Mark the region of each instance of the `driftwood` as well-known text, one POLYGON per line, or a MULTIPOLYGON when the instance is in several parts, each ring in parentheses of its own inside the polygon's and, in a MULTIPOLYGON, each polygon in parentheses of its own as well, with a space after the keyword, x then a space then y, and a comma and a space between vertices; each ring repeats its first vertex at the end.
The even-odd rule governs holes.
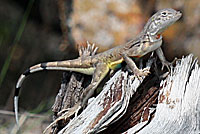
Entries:
MULTIPOLYGON (((200 91, 200 70, 196 60, 192 61, 192 55, 189 55, 176 63, 175 67, 165 79, 165 74, 161 75, 159 73, 153 73, 149 76, 140 80, 132 74, 120 70, 107 82, 99 95, 91 100, 88 106, 83 111, 81 114, 69 120, 65 120, 65 124, 56 131, 60 134, 65 133, 65 134, 72 133, 131 133, 140 133, 144 134, 161 133, 199 133, 200 121, 199 115, 200 111, 199 105, 200 91)), ((150 67, 151 62, 148 66, 150 67)))
POLYGON ((159 133, 166 134, 199 134, 200 132, 200 75, 200 69, 196 59, 192 62, 192 54, 181 60, 176 66, 172 74, 167 77, 166 79, 161 82, 160 87, 160 91, 158 99, 158 106, 157 104, 155 115, 151 122, 142 129, 138 131, 139 126, 142 127, 144 123, 141 123, 128 130, 126 133, 131 133, 139 132, 139 134, 161 134, 159 133))

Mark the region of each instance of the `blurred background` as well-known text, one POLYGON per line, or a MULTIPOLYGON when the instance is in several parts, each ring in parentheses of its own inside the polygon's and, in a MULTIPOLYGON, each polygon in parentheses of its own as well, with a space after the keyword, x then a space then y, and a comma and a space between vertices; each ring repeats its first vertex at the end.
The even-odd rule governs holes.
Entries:
MULTIPOLYGON (((200 58, 200 0, 194 0, 120 0, 35 0, 1 0, 0 3, 0 133, 11 133, 15 123, 13 114, 8 111, 13 111, 13 95, 16 83, 18 78, 23 71, 29 67, 35 64, 48 61, 64 60, 78 57, 77 44, 86 45, 86 41, 93 43, 100 48, 99 52, 104 51, 118 45, 122 44, 135 37, 142 29, 149 17, 160 9, 167 8, 171 8, 182 11, 183 15, 181 19, 165 31, 163 35, 164 40, 163 49, 168 61, 172 61, 176 57, 180 58, 191 53, 200 58)), ((51 71, 47 72, 42 72, 34 74, 27 78, 23 84, 19 102, 20 108, 20 112, 27 111, 37 114, 36 118, 27 119, 25 126, 35 119, 36 124, 28 127, 24 127, 24 133, 41 133, 48 123, 52 104, 60 86, 62 75, 62 71, 51 71), (41 114, 45 117, 38 118, 41 114), (39 126, 38 123, 45 124, 39 126)))

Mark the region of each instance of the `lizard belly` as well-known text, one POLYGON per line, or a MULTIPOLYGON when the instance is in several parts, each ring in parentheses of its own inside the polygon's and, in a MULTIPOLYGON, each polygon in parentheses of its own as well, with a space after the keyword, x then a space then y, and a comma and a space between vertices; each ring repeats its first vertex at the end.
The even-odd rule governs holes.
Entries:
POLYGON ((71 71, 82 73, 88 75, 92 75, 94 72, 95 68, 93 67, 89 67, 91 68, 70 68, 71 71))
MULTIPOLYGON (((88 75, 92 75, 94 72, 95 68, 94 67, 86 68, 72 68, 60 67, 56 67, 58 71, 59 68, 59 70, 70 71, 78 72, 84 74, 88 75)), ((50 67, 46 67, 46 69, 51 70, 55 70, 55 68, 50 67)))
POLYGON ((121 59, 116 61, 107 63, 108 67, 113 70, 120 68, 121 68, 121 63, 123 62, 123 58, 121 58, 121 59))

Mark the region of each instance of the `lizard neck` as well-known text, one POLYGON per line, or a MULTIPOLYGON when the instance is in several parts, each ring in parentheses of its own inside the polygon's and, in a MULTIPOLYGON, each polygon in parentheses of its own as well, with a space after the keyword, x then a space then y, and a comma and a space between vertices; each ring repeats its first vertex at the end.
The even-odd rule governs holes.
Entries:
POLYGON ((127 43, 124 47, 125 50, 124 50, 127 56, 134 57, 141 57, 152 51, 153 51, 160 47, 162 43, 162 37, 159 33, 159 35, 149 35, 148 33, 144 33, 142 32, 139 37, 134 40, 131 41, 127 43))

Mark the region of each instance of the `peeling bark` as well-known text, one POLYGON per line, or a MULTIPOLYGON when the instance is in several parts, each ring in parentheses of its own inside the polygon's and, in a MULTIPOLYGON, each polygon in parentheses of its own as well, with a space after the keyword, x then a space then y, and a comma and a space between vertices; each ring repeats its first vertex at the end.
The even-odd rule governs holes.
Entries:
POLYGON ((200 111, 199 105, 200 91, 200 70, 196 60, 192 61, 192 56, 190 55, 176 63, 176 67, 172 71, 172 73, 163 80, 161 80, 153 73, 149 76, 141 81, 140 81, 133 75, 128 74, 127 72, 119 71, 106 83, 101 93, 97 97, 93 99, 83 112, 69 121, 69 122, 62 130, 58 132, 59 134, 66 133, 64 134, 73 133, 100 133, 105 134, 116 133, 114 134, 123 133, 127 133, 131 134, 136 133, 147 134, 174 133, 172 134, 185 133, 199 133, 200 121, 199 115, 200 111))
POLYGON ((200 111, 199 107, 200 103, 200 69, 196 59, 193 62, 192 57, 194 56, 190 55, 178 62, 172 73, 164 80, 160 84, 160 90, 158 98, 158 103, 154 117, 149 124, 144 127, 138 131, 137 126, 142 124, 141 122, 136 126, 134 126, 125 133, 132 134, 137 132, 140 134, 161 134, 159 133, 166 134, 187 134, 189 133, 196 134, 200 133, 200 117, 199 119, 200 111))
MULTIPOLYGON (((51 125, 51 124, 46 128, 44 132, 51 127, 51 133, 54 134, 59 132, 69 121, 69 119, 64 119, 57 121, 60 118, 65 114, 68 109, 73 107, 79 100, 82 93, 84 89, 83 86, 88 84, 85 82, 84 81, 84 75, 78 74, 80 73, 76 73, 72 72, 74 73, 64 73, 63 76, 61 87, 55 99, 54 105, 52 106, 52 110, 54 113, 53 118, 54 124, 51 125), (69 84, 68 82, 69 80, 69 84)), ((79 53, 80 57, 78 58, 82 58, 85 56, 95 55, 98 49, 98 47, 95 47, 95 44, 90 44, 88 41, 87 43, 87 47, 79 46, 79 53)), ((70 115, 70 117, 72 116, 74 115, 70 115)))

